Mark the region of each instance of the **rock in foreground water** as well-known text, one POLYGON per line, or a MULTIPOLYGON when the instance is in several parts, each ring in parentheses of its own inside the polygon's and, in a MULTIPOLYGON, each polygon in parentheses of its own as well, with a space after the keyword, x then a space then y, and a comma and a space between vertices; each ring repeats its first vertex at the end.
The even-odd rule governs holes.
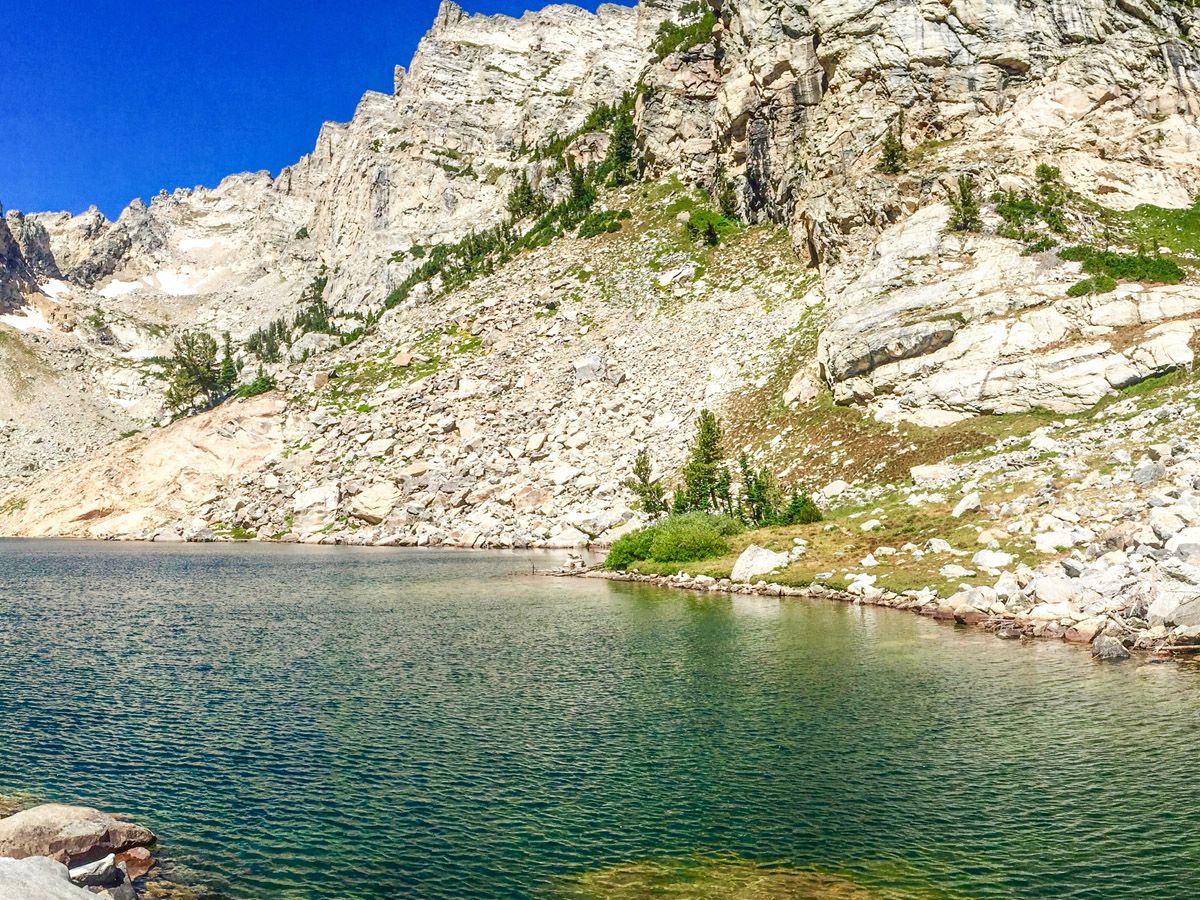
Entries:
POLYGON ((48 856, 68 865, 78 865, 135 847, 152 844, 156 839, 154 833, 143 826, 123 821, 93 808, 60 804, 43 804, 0 820, 0 857, 23 858, 37 856, 48 856))

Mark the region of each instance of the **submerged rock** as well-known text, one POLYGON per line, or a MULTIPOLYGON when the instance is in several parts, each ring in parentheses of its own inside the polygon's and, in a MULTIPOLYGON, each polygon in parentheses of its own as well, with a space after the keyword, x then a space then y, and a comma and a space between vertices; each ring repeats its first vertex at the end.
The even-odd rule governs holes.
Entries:
POLYGON ((1092 645, 1092 656, 1098 660, 1111 661, 1117 661, 1129 658, 1130 654, 1120 640, 1112 636, 1105 635, 1096 638, 1092 645))
POLYGON ((604 898, 608 900, 630 900, 650 896, 761 899, 772 898, 792 898, 796 900, 869 900, 883 895, 843 876, 812 869, 793 868, 767 864, 734 856, 710 858, 667 858, 633 861, 581 874, 568 879, 560 895, 578 898, 604 898))

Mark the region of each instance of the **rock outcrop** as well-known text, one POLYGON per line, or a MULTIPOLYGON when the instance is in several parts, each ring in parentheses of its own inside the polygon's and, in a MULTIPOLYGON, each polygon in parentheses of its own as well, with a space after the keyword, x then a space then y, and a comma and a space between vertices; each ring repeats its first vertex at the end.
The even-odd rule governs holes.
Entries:
POLYGON ((226 404, 206 414, 182 420, 166 427, 120 441, 98 456, 80 461, 57 471, 23 495, 21 503, 8 511, 5 531, 33 536, 57 535, 100 538, 139 536, 162 539, 203 538, 208 527, 201 515, 205 506, 226 487, 282 449, 280 414, 284 404, 270 395, 243 402, 226 404))

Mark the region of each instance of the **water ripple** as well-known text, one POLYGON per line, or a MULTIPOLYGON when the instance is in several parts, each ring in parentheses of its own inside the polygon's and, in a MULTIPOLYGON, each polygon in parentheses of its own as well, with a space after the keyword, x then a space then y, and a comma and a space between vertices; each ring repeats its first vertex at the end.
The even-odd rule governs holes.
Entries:
MULTIPOLYGON (((155 547, 0 541, 0 793, 22 790, 128 811, 158 830, 185 872, 197 873, 216 897, 342 898, 520 896, 650 888, 710 870, 677 861, 719 859, 712 871, 750 896, 1168 898, 1191 895, 1200 871, 1200 841, 1185 789, 1200 760, 1198 671, 1180 666, 1097 665, 1079 649, 1053 644, 1017 646, 906 614, 832 604, 696 597, 639 586, 528 578, 529 556, 284 547, 155 547), (791 868, 761 870, 749 859, 791 868)), ((673 896, 730 896, 690 880, 675 885, 673 896)))

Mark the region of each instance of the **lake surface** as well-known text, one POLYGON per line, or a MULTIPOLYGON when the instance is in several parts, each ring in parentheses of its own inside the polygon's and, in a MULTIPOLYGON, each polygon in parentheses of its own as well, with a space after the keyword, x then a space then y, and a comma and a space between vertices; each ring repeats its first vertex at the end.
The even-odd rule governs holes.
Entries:
POLYGON ((751 882, 745 897, 1182 897, 1200 885, 1200 815, 1191 790, 1200 764, 1200 675, 1187 665, 1095 664, 1084 650, 1051 643, 1020 645, 902 613, 833 603, 701 596, 628 585, 529 576, 551 560, 535 555, 246 545, 169 546, 0 541, 0 794, 21 791, 128 812, 157 831, 166 849, 216 896, 234 898, 326 898, 592 896, 725 896, 751 882))

